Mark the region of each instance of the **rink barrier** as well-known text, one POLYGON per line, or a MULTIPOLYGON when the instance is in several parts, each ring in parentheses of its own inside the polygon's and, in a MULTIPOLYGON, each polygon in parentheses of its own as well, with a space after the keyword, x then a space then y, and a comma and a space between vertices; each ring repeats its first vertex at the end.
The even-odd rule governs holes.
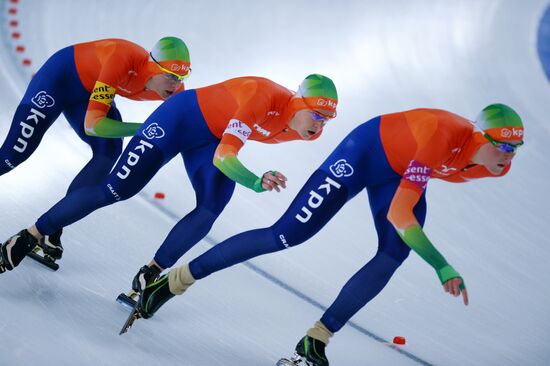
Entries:
POLYGON ((537 51, 540 62, 548 80, 550 81, 550 4, 545 10, 540 20, 537 35, 537 51))
POLYGON ((26 54, 27 48, 25 45, 25 39, 24 34, 21 30, 20 11, 19 6, 21 2, 20 0, 0 0, 0 6, 1 16, 0 20, 1 24, 2 42, 10 55, 11 62, 15 64, 15 67, 26 83, 32 76, 32 72, 33 60, 26 54))

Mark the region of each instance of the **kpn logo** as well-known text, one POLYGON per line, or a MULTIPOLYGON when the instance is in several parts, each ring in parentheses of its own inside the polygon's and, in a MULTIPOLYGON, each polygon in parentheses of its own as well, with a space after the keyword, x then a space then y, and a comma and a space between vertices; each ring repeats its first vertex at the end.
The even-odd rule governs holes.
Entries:
POLYGON ((335 109, 337 106, 337 102, 331 99, 323 98, 319 98, 317 101, 317 105, 320 107, 325 107, 327 106, 333 109, 335 109))
POLYGON ((511 128, 505 128, 501 129, 501 137, 507 139, 515 138, 522 139, 524 134, 524 133, 523 129, 518 129, 513 127, 511 128))

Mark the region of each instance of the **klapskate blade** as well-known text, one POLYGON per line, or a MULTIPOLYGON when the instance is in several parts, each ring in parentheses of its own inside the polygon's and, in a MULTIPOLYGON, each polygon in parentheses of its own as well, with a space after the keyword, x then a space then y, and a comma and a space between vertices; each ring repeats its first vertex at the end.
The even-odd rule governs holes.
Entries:
POLYGON ((138 305, 137 303, 133 310, 129 315, 119 334, 120 335, 126 333, 136 320, 140 318, 140 315, 138 309, 138 305))
POLYGON ((59 265, 53 261, 44 257, 39 254, 38 254, 33 250, 27 254, 27 258, 28 257, 45 266, 49 268, 54 271, 56 271, 59 269, 59 265))
POLYGON ((122 305, 128 308, 133 310, 136 306, 137 302, 130 294, 120 293, 117 298, 116 301, 122 305))

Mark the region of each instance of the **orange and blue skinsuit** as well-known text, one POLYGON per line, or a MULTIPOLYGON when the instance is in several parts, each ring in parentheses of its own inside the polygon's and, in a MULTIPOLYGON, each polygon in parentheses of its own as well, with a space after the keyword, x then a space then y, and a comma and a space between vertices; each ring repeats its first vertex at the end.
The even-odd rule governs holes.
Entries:
MULTIPOLYGON (((186 170, 196 194, 196 207, 175 226, 155 255, 155 261, 163 268, 171 267, 179 258, 206 235, 217 218, 231 198, 236 182, 255 190, 263 191, 258 177, 243 166, 236 155, 248 139, 266 143, 276 143, 302 139, 298 133, 289 128, 288 124, 298 109, 303 107, 291 91, 267 79, 256 77, 241 77, 207 87, 185 91, 169 99, 154 111, 128 145, 110 174, 101 184, 82 189, 66 197, 39 219, 36 224, 40 233, 48 234, 80 219, 99 208, 133 196, 140 191, 162 166, 178 154, 182 156, 186 170)), ((312 139, 319 137, 319 131, 312 139)))
MULTIPOLYGON (((366 188, 378 238, 378 250, 375 256, 348 281, 337 298, 320 320, 330 332, 336 332, 360 309, 383 289, 395 271, 408 256, 411 248, 429 263, 435 270, 442 283, 460 276, 430 242, 422 228, 426 214, 425 189, 430 179, 440 179, 452 182, 464 182, 474 179, 495 176, 482 166, 473 164, 472 159, 478 148, 487 141, 480 132, 476 132, 471 122, 450 112, 432 109, 419 109, 377 117, 360 125, 347 136, 307 181, 287 210, 275 224, 268 228, 253 230, 236 235, 222 242, 189 263, 189 269, 194 279, 201 279, 212 273, 257 256, 295 246, 304 242, 315 234, 352 198, 366 188)), ((501 175, 509 171, 508 165, 501 175)))
POLYGON ((122 141, 120 137, 133 135, 141 125, 137 123, 121 123, 122 118, 113 101, 116 94, 136 100, 162 100, 161 96, 145 87, 147 80, 162 71, 149 61, 149 53, 141 47, 129 41, 118 39, 107 39, 78 44, 62 49, 51 56, 33 77, 16 111, 7 137, 0 150, 0 175, 10 171, 23 162, 35 151, 47 130, 62 112, 79 137, 91 147, 93 157, 74 179, 69 188, 69 192, 86 185, 99 183, 109 172, 122 150, 122 141))
MULTIPOLYGON (((221 140, 213 156, 213 162, 222 172, 233 180, 258 192, 264 191, 261 185, 261 179, 244 167, 237 158, 237 154, 248 139, 270 144, 302 139, 297 132, 288 127, 288 123, 298 109, 297 102, 289 90, 266 79, 254 77, 232 79, 209 87, 197 89, 197 97, 200 108, 206 122, 212 133, 221 140)), ((321 131, 308 139, 313 141, 320 136, 321 131)))

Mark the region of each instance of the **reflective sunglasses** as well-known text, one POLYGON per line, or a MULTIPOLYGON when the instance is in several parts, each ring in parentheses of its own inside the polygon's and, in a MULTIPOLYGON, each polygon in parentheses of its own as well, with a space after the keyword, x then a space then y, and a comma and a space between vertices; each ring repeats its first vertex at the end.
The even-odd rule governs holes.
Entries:
POLYGON ((189 68, 187 73, 185 75, 181 75, 173 72, 173 71, 167 69, 160 65, 160 63, 153 57, 151 53, 150 52, 150 56, 160 69, 165 73, 164 76, 171 81, 178 82, 182 81, 183 80, 189 76, 191 72, 191 68, 189 68))
POLYGON ((327 123, 328 119, 328 117, 322 115, 314 111, 310 111, 310 114, 313 120, 317 122, 321 122, 323 125, 327 123))
POLYGON ((505 142, 499 141, 492 138, 487 134, 484 134, 484 137, 490 141, 492 145, 496 147, 500 152, 505 153, 515 153, 518 148, 525 143, 523 141, 517 144, 512 144, 505 142))

